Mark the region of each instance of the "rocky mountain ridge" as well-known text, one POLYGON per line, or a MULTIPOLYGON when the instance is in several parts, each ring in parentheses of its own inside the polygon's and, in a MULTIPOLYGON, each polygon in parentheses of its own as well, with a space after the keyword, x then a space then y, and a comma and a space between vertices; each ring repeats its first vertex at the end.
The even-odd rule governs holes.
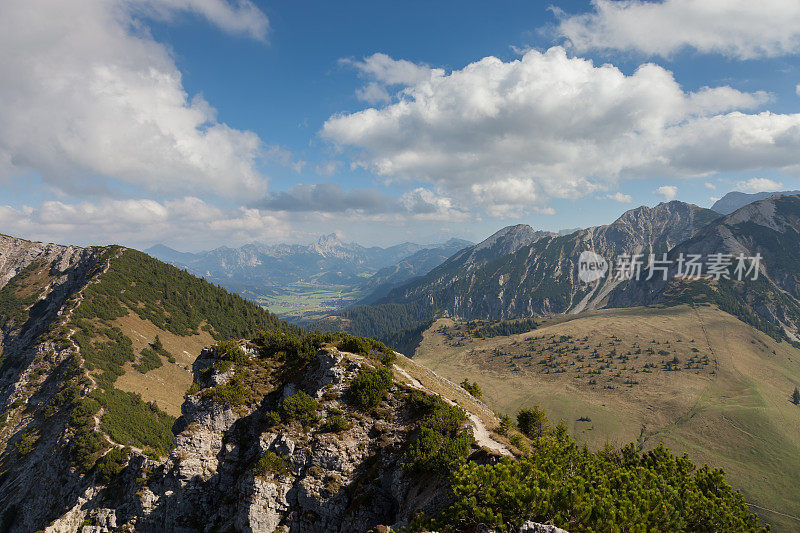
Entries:
MULTIPOLYGON (((3 352, 3 400, 0 423, 0 531, 205 531, 362 532, 395 529, 465 531, 498 529, 558 532, 556 528, 528 522, 533 516, 580 528, 662 523, 666 516, 678 529, 711 528, 715 516, 757 532, 758 520, 718 473, 683 467, 684 476, 674 481, 677 458, 662 450, 646 457, 631 449, 625 457, 639 466, 630 469, 600 453, 582 452, 561 426, 536 428, 518 416, 519 432, 508 419, 501 421, 472 394, 481 395, 470 383, 459 386, 398 355, 378 341, 341 333, 306 333, 283 322, 253 304, 135 250, 112 246, 79 251, 72 285, 53 284, 65 274, 53 267, 66 257, 62 248, 50 256, 53 263, 31 261, 2 287, 3 320, 14 339, 19 331, 31 331, 26 352, 3 352), (173 361, 166 343, 208 334, 214 341, 192 364, 193 383, 186 389, 180 417, 177 421, 139 393, 117 387, 128 372, 152 373, 173 361), (497 476, 509 498, 468 494, 487 485, 472 480, 497 476), (585 476, 562 465, 581 464, 599 494, 584 492, 585 476), (705 500, 712 494, 721 501, 718 512, 707 516, 705 500), (696 495, 683 502, 669 496, 680 486, 696 495), (505 502, 524 498, 514 510, 504 511, 505 502), (524 477, 517 481, 502 480, 503 472, 524 477), (646 484, 645 499, 631 488, 646 484), (49 300, 46 315, 33 309, 49 300), (580 498, 566 502, 562 489, 580 498), (59 294, 39 288, 61 287, 59 294)), ((38 243, 15 243, 15 256, 35 257, 38 243)), ((175 386, 168 379, 159 387, 165 391, 175 386)))
POLYGON ((412 243, 403 243, 386 248, 376 247, 366 247, 353 243, 341 242, 334 233, 321 237, 311 245, 287 244, 268 245, 252 243, 235 248, 225 246, 205 252, 193 253, 179 252, 162 245, 152 247, 145 251, 154 257, 226 286, 230 290, 239 291, 243 289, 257 290, 272 287, 279 287, 298 282, 313 283, 321 277, 325 277, 324 283, 360 284, 377 271, 395 264, 422 250, 452 249, 455 239, 441 244, 423 245, 412 243))
MULTIPOLYGON (((578 231, 568 235, 524 232, 529 241, 514 238, 510 254, 501 244, 505 236, 494 237, 452 258, 426 275, 396 289, 377 303, 406 303, 424 301, 437 310, 455 318, 507 319, 542 314, 577 312, 600 306, 607 295, 616 285, 612 278, 602 285, 588 286, 577 278, 577 261, 581 251, 590 250, 611 260, 621 254, 665 252, 720 215, 715 212, 682 202, 674 201, 653 207, 641 207, 628 211, 611 224, 578 231), (482 261, 460 261, 462 257, 483 257, 482 261)), ((506 228, 515 235, 518 227, 506 228)))
POLYGON ((682 301, 690 298, 709 299, 725 310, 779 338, 784 338, 796 342, 800 341, 800 274, 800 195, 787 196, 777 195, 745 205, 733 213, 713 222, 670 250, 668 257, 670 268, 665 282, 662 275, 650 280, 629 280, 613 293, 609 301, 610 307, 625 307, 682 301), (705 261, 714 254, 725 254, 730 264, 726 275, 712 282, 708 279, 690 280, 680 276, 678 260, 682 253, 683 257, 698 256, 705 261), (758 266, 758 273, 744 271, 738 280, 735 271, 740 253, 746 259, 744 267, 758 266), (757 266, 751 258, 758 255, 760 260, 757 266))
POLYGON ((715 201, 711 208, 713 210, 726 215, 730 214, 734 212, 748 204, 775 196, 784 195, 795 195, 800 194, 800 191, 786 191, 768 192, 746 193, 738 191, 733 191, 726 194, 721 198, 715 201))

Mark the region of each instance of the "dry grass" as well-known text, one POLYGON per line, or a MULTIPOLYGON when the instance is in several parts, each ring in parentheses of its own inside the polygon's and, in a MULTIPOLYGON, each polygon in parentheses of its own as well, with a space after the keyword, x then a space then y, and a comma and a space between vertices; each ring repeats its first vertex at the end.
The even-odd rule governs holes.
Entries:
MULTIPOLYGON (((800 446, 800 409, 789 402, 789 395, 800 380, 800 350, 778 342, 714 307, 611 310, 553 319, 530 333, 487 339, 460 338, 452 320, 438 320, 425 334, 414 360, 452 381, 475 380, 483 390, 486 403, 496 411, 512 413, 537 403, 545 408, 552 420, 564 419, 575 439, 596 447, 608 442, 619 444, 639 440, 646 449, 663 442, 675 452, 687 452, 697 462, 725 468, 730 482, 743 490, 749 502, 790 514, 800 514, 800 446), (590 375, 609 362, 602 354, 615 348, 618 355, 633 352, 627 362, 612 358, 610 366, 590 375), (678 356, 681 371, 665 371, 662 361, 678 356), (691 357, 708 358, 708 363, 684 368, 691 357), (590 357, 597 347, 602 361, 590 357), (643 350, 637 359, 632 358, 638 346, 643 350), (655 346, 653 355, 644 351, 655 346), (657 354, 663 348, 669 355, 657 354)), ((800 522, 759 511, 780 530, 800 526, 800 522)))
POLYGON ((144 374, 133 369, 131 363, 125 364, 125 374, 115 382, 115 386, 123 391, 139 393, 145 401, 153 401, 168 414, 179 416, 185 393, 192 383, 192 364, 204 346, 215 343, 214 339, 204 330, 198 335, 182 337, 158 328, 150 322, 143 320, 133 312, 126 316, 115 320, 112 324, 118 327, 132 340, 134 353, 138 355, 140 351, 154 341, 157 334, 164 347, 175 359, 175 364, 162 359, 162 366, 144 374))

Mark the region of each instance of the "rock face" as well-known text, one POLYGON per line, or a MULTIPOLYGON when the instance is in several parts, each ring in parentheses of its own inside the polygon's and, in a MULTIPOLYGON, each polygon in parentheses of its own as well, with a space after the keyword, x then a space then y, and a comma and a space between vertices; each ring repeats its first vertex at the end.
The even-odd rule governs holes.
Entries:
MULTIPOLYGON (((678 256, 700 255, 704 259, 713 254, 726 254, 735 257, 742 253, 745 257, 761 256, 760 269, 757 281, 750 275, 740 282, 723 279, 716 281, 714 290, 701 284, 693 289, 707 294, 726 310, 752 323, 760 318, 779 328, 793 341, 800 340, 800 258, 800 196, 784 196, 778 195, 748 204, 729 215, 713 222, 670 250, 668 258, 673 262, 666 281, 662 279, 631 281, 622 285, 609 298, 609 307, 626 307, 678 301, 687 293, 685 283, 676 281, 678 256)), ((734 260, 729 272, 733 278, 735 264, 734 260)))
POLYGON ((38 432, 38 445, 26 458, 25 464, 5 463, 0 480, 0 517, 0 530, 9 526, 8 513, 12 514, 21 531, 39 529, 17 511, 26 499, 32 510, 32 520, 51 509, 59 509, 83 495, 84 490, 78 477, 70 474, 66 443, 61 432, 64 418, 56 416, 45 424, 30 413, 44 405, 60 385, 53 372, 63 368, 73 352, 70 344, 43 337, 65 309, 65 304, 85 285, 98 267, 101 250, 32 242, 0 235, 0 287, 6 307, 0 318, 0 389, 0 460, 5 461, 9 458, 9 439, 14 435, 36 428, 38 432), (42 490, 42 487, 59 487, 59 490, 42 490))
POLYGON ((62 310, 65 302, 85 285, 96 267, 101 251, 94 249, 41 243, 0 235, 0 290, 5 289, 12 301, 18 298, 31 306, 29 310, 19 309, 19 313, 9 312, 9 316, 0 316, 0 353, 2 357, 0 369, 0 406, 5 407, 20 397, 16 393, 28 376, 30 364, 35 356, 53 349, 51 345, 35 346, 35 341, 41 333, 45 331, 62 310), (20 272, 25 276, 13 287, 6 287, 20 272))
POLYGON ((533 233, 518 226, 507 228, 478 245, 455 256, 423 277, 396 289, 378 303, 425 304, 438 312, 462 319, 508 319, 543 314, 577 312, 602 306, 606 297, 617 286, 613 279, 606 278, 601 283, 585 284, 578 279, 577 260, 583 250, 591 250, 603 257, 611 264, 619 254, 650 253, 666 252, 718 217, 718 213, 674 200, 654 207, 642 207, 628 211, 611 224, 577 231, 568 235, 533 233))
POLYGON ((277 399, 302 390, 322 403, 322 417, 346 408, 344 396, 353 377, 368 363, 357 355, 321 351, 312 371, 276 392, 273 399, 253 409, 234 409, 194 396, 187 399, 177 425, 176 447, 167 459, 158 462, 135 452, 125 469, 109 487, 97 485, 85 488, 85 495, 48 527, 46 531, 74 531, 77 518, 89 521, 94 528, 83 531, 107 531, 129 527, 139 531, 218 531, 366 532, 381 524, 400 529, 419 510, 436 508, 445 493, 442 486, 419 484, 404 477, 400 468, 401 448, 412 427, 402 404, 403 390, 396 384, 380 409, 388 414, 381 421, 369 416, 353 417, 351 427, 339 433, 306 430, 297 425, 268 426, 265 415, 277 399), (283 458, 289 469, 279 472, 265 472, 254 469, 255 460, 268 454, 283 458))

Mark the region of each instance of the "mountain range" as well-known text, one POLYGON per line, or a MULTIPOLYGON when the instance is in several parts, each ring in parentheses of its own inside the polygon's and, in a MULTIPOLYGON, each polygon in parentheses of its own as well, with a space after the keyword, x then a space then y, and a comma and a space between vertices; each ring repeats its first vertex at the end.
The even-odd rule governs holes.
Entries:
MULTIPOLYGON (((156 245, 144 251, 153 257, 193 273, 270 308, 277 298, 300 299, 321 289, 330 288, 334 293, 323 303, 336 307, 365 298, 367 302, 374 300, 396 286, 414 277, 425 273, 458 250, 473 245, 468 241, 453 238, 443 243, 427 245, 403 243, 385 248, 377 247, 366 247, 353 243, 345 243, 329 233, 310 245, 288 244, 268 245, 253 243, 234 248, 224 246, 209 251, 196 253, 179 252, 163 245, 156 245), (345 292, 349 297, 341 297, 345 292)), ((281 307, 275 307, 279 315, 302 320, 302 314, 283 313, 281 307)), ((301 308, 302 312, 315 313, 319 303, 301 308)))
MULTIPOLYGON (((719 473, 691 466, 663 450, 629 446, 621 463, 605 453, 586 453, 569 438, 565 425, 532 424, 537 410, 520 411, 516 426, 479 401, 481 375, 473 374, 459 386, 372 339, 341 333, 306 333, 243 298, 145 254, 118 246, 83 248, 37 243, 0 235, 0 531, 105 531, 116 530, 359 531, 398 529, 461 531, 478 527, 491 512, 494 531, 563 531, 526 520, 552 521, 574 530, 606 527, 596 517, 601 509, 614 511, 612 524, 621 528, 663 525, 665 511, 676 529, 714 529, 717 518, 737 530, 759 531, 758 520, 719 473), (513 472, 504 485, 512 501, 527 501, 510 511, 480 486, 513 472), (525 500, 529 483, 542 482, 536 501, 525 500), (545 488, 558 485, 577 497, 571 499, 545 488), (608 497, 585 491, 586 477, 608 497), (685 500, 671 497, 677 489, 692 492, 685 500), (647 502, 636 496, 644 485, 647 502)), ((795 197, 778 197, 720 225, 717 214, 678 201, 630 211, 612 224, 560 236, 521 225, 505 228, 482 243, 459 251, 429 272, 391 290, 374 305, 352 308, 372 320, 369 309, 393 310, 388 322, 372 321, 374 329, 424 328, 438 312, 467 316, 496 313, 502 318, 603 307, 607 282, 585 289, 576 282, 573 255, 589 244, 604 253, 674 250, 705 234, 704 243, 728 227, 749 231, 771 260, 794 261, 792 253, 774 255, 774 243, 788 245, 796 230, 795 197), (764 239, 752 228, 734 224, 766 223, 772 231, 764 239), (559 280, 548 285, 546 272, 559 280)), ((302 255, 366 262, 367 254, 324 239, 302 255)), ((424 269, 442 257, 420 249, 402 270, 424 269)), ((780 289, 791 290, 791 263, 768 271, 780 289)), ((388 263, 409 250, 374 253, 388 263)), ((255 264, 244 250, 237 265, 255 264)), ((391 280, 393 271, 383 271, 381 281, 391 280)), ((275 247, 270 258, 291 247, 275 247)))
POLYGON ((660 258, 666 252, 673 263, 680 253, 708 255, 712 253, 762 255, 761 279, 745 285, 727 282, 709 284, 706 279, 692 285, 696 294, 703 294, 742 319, 789 340, 796 341, 800 306, 798 278, 796 272, 800 271, 796 223, 799 196, 771 195, 765 199, 751 203, 726 216, 712 210, 677 201, 630 210, 608 225, 579 230, 567 235, 538 232, 524 225, 507 227, 475 246, 462 250, 428 273, 394 289, 368 306, 352 307, 320 323, 323 328, 344 328, 360 334, 376 336, 410 351, 409 336, 416 336, 436 317, 445 316, 460 320, 502 320, 567 313, 571 314, 608 307, 630 307, 664 303, 677 298, 677 291, 665 289, 664 284, 628 281, 615 276, 616 262, 620 256, 641 254, 646 264, 651 253, 660 258), (579 279, 577 262, 582 251, 592 251, 608 263, 608 273, 597 281, 588 284, 579 279))

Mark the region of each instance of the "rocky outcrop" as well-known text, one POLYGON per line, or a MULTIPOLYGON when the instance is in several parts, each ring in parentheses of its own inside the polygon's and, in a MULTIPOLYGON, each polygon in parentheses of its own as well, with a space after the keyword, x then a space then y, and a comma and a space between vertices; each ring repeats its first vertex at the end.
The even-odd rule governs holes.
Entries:
MULTIPOLYGON (((50 532, 73 531, 82 523, 84 532, 102 532, 129 528, 138 531, 198 531, 227 530, 261 532, 368 532, 381 524, 399 531, 418 511, 439 509, 447 495, 441 480, 407 477, 400 466, 404 444, 414 430, 413 417, 405 405, 406 388, 397 381, 379 408, 380 417, 351 409, 345 399, 352 379, 373 363, 357 355, 323 349, 306 373, 269 394, 259 406, 229 407, 214 402, 200 394, 189 396, 184 404, 173 453, 162 460, 155 460, 133 451, 125 468, 110 485, 94 483, 74 495, 75 503, 45 529, 50 532), (271 426, 266 415, 283 398, 302 390, 320 402, 322 419, 334 413, 344 413, 350 426, 336 434, 288 423, 271 426), (287 470, 266 471, 255 466, 257 459, 270 455, 286 462, 287 470)), ((213 383, 226 383, 208 372, 208 364, 198 364, 195 369, 213 383)), ((206 350, 198 361, 212 361, 214 351, 206 350)))

